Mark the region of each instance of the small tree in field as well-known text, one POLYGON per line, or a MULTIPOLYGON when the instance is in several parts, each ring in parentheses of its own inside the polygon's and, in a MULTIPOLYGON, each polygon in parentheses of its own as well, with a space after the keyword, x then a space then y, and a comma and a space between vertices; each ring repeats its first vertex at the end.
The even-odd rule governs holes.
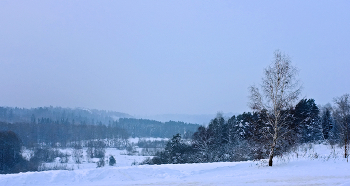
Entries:
POLYGON ((249 88, 251 94, 249 106, 255 111, 260 112, 266 112, 266 131, 271 141, 269 157, 269 166, 272 166, 272 160, 274 156, 275 150, 279 140, 291 131, 290 120, 290 111, 301 92, 301 87, 298 80, 295 78, 298 72, 296 68, 291 65, 290 59, 287 55, 281 54, 281 52, 277 50, 274 54, 274 60, 271 65, 264 70, 264 75, 261 86, 262 94, 257 87, 253 86, 249 88))
POLYGON ((340 137, 344 146, 344 158, 348 158, 349 154, 348 152, 349 146, 350 123, 350 99, 349 101, 350 95, 346 94, 338 98, 335 98, 334 101, 336 105, 333 113, 336 125, 338 129, 340 137))
POLYGON ((109 165, 112 166, 116 164, 116 161, 114 157, 112 156, 110 156, 109 159, 109 165))
POLYGON ((83 153, 83 149, 81 145, 79 144, 75 144, 73 148, 72 154, 73 160, 74 158, 75 163, 80 164, 82 163, 83 153))

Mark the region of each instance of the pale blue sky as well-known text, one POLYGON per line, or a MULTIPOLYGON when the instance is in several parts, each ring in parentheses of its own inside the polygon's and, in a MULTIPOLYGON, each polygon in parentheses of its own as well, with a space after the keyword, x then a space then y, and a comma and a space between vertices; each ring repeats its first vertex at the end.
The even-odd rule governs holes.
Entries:
POLYGON ((300 69, 300 78, 304 84, 303 97, 314 98, 317 104, 325 104, 332 101, 334 97, 350 92, 350 1, 176 1, 25 1, 1 0, 0 8, 0 106, 34 107, 43 106, 81 107, 111 110, 128 113, 132 115, 167 114, 212 114, 218 111, 240 113, 244 111, 250 111, 247 105, 248 99, 248 86, 260 83, 264 68, 272 62, 274 50, 279 49, 290 56, 294 65, 300 69))

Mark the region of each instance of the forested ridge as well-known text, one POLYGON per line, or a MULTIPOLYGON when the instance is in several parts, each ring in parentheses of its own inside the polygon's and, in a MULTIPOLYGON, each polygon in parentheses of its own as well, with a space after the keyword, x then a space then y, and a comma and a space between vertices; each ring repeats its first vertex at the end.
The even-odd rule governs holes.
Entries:
POLYGON ((0 107, 0 121, 11 123, 22 122, 27 122, 33 123, 37 122, 42 122, 43 119, 47 120, 48 119, 55 122, 59 121, 61 123, 68 122, 76 124, 92 124, 90 125, 100 124, 107 125, 111 123, 111 122, 120 118, 132 118, 132 116, 124 113, 111 111, 99 110, 94 109, 74 108, 76 109, 69 108, 55 107, 49 106, 51 107, 42 107, 34 108, 26 109, 28 108, 8 107, 0 107))
POLYGON ((23 145, 30 147, 43 143, 49 146, 59 146, 64 147, 69 143, 83 140, 102 139, 126 139, 130 137, 153 137, 170 138, 177 133, 190 137, 199 125, 175 121, 169 121, 164 123, 154 120, 130 118, 118 118, 116 117, 132 116, 123 113, 107 111, 80 109, 75 109, 56 107, 43 107, 28 109, 22 108, 0 107, 0 131, 12 131, 16 133, 22 141, 23 145))

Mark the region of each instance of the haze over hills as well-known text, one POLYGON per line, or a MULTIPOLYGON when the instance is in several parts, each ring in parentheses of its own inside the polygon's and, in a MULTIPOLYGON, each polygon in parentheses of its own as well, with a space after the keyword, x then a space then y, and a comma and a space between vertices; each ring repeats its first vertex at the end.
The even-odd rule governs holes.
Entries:
POLYGON ((111 121, 115 121, 121 118, 133 118, 133 116, 125 113, 119 112, 102 110, 82 108, 70 108, 54 107, 50 106, 50 107, 25 108, 11 107, 0 107, 0 121, 12 123, 17 122, 37 122, 38 120, 43 118, 52 120, 53 121, 59 121, 63 119, 73 123, 80 124, 84 123, 87 124, 100 124, 108 125, 111 121))
POLYGON ((136 118, 128 114, 119 112, 92 109, 78 108, 70 108, 54 107, 42 107, 26 109, 27 108, 9 107, 0 107, 0 130, 6 131, 11 130, 17 133, 21 138, 26 139, 29 143, 34 141, 30 138, 37 139, 35 135, 39 135, 41 140, 46 140, 47 143, 54 143, 58 142, 65 143, 74 140, 77 136, 72 134, 87 134, 80 137, 78 139, 103 138, 115 135, 119 136, 144 137, 158 137, 169 138, 178 133, 188 137, 198 129, 199 125, 196 123, 194 124, 181 121, 170 120, 162 122, 152 119, 136 118), (53 128, 56 130, 60 130, 58 138, 51 139, 53 128), (36 129, 38 129, 30 134, 26 132, 36 129), (100 129, 100 133, 96 131, 100 129), (21 130, 25 128, 27 130, 21 130), (115 131, 114 133, 110 132, 115 131))
MULTIPOLYGON (((134 115, 126 113, 113 111, 100 110, 96 109, 80 108, 70 108, 56 107, 51 106, 47 107, 28 108, 10 107, 0 107, 0 121, 9 122, 32 122, 33 119, 49 118, 54 121, 64 118, 70 121, 74 120, 75 122, 80 123, 84 122, 88 124, 94 124, 101 123, 105 125, 108 125, 110 121, 117 121, 121 118, 126 118, 145 119, 158 121, 162 122, 175 121, 180 121, 185 123, 189 123, 203 125, 208 125, 211 120, 216 117, 217 113, 207 114, 166 114, 144 115, 134 115)), ((234 115, 238 115, 238 113, 231 113, 233 112, 224 113, 220 112, 224 118, 229 118, 234 115)))

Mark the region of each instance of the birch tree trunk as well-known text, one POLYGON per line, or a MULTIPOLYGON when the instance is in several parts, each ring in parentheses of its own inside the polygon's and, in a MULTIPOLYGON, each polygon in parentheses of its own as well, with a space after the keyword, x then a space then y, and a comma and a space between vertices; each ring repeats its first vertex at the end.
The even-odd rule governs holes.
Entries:
POLYGON ((277 142, 277 132, 276 132, 273 137, 273 141, 271 147, 269 157, 269 166, 272 166, 273 162, 274 153, 277 142))

